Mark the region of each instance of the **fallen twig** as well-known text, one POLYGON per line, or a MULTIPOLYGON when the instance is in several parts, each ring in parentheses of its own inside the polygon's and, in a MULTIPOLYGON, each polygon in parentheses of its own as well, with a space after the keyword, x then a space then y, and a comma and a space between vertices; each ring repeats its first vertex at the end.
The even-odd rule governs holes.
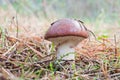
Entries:
POLYGON ((3 57, 10 53, 10 51, 16 47, 17 44, 18 46, 19 42, 16 42, 13 46, 4 53, 2 55, 3 57))

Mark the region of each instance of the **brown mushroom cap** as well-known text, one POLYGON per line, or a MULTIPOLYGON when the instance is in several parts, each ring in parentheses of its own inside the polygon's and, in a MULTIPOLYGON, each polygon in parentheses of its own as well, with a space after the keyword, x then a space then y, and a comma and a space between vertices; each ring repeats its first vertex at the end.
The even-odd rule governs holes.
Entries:
POLYGON ((66 36, 74 36, 86 38, 89 36, 88 33, 88 31, 84 28, 86 27, 82 27, 84 26, 80 25, 78 21, 71 19, 59 19, 61 20, 57 20, 55 23, 51 24, 51 27, 50 27, 45 35, 45 39, 54 38, 66 36))

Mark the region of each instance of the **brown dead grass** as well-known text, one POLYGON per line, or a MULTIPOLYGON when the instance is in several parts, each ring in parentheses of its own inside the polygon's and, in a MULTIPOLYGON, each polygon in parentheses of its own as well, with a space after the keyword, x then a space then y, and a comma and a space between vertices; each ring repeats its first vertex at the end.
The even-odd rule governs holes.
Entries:
POLYGON ((51 49, 50 45, 52 44, 45 40, 44 39, 44 38, 36 36, 30 37, 24 37, 18 38, 9 36, 5 36, 5 41, 3 44, 2 42, 0 43, 5 45, 0 48, 0 59, 1 63, 0 64, 1 68, 0 69, 1 77, 12 80, 15 79, 21 78, 21 77, 25 79, 34 79, 32 78, 39 79, 51 79, 49 80, 58 79, 68 79, 73 78, 71 79, 80 78, 84 80, 90 80, 95 78, 104 80, 105 79, 109 79, 107 80, 118 78, 119 76, 120 68, 119 61, 120 63, 119 57, 120 53, 119 52, 119 47, 116 47, 114 41, 110 39, 102 39, 101 42, 95 41, 84 40, 84 41, 79 44, 76 48, 77 55, 76 58, 76 66, 72 73, 73 75, 71 78, 70 76, 68 63, 65 64, 60 66, 60 64, 56 64, 55 62, 56 62, 55 54, 49 54, 51 50, 49 49, 51 49), (52 68, 56 70, 51 71, 53 70, 50 69, 50 64, 52 63, 52 68), (39 72, 41 71, 43 72, 39 75, 36 73, 39 72), (117 50, 117 52, 114 51, 117 50))

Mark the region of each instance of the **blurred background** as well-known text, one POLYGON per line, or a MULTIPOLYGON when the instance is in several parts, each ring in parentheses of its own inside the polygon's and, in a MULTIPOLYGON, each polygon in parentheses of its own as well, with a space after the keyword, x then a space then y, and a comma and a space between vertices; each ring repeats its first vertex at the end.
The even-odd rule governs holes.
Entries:
POLYGON ((51 23, 58 19, 64 18, 68 18, 77 19, 83 21, 87 28, 91 30, 95 33, 96 36, 104 35, 110 37, 108 36, 113 36, 114 34, 119 33, 120 23, 120 0, 0 0, 0 27, 6 29, 8 34, 13 36, 15 35, 14 32, 16 32, 16 26, 19 26, 19 34, 28 36, 33 35, 39 35, 43 36, 45 33, 45 32, 49 27, 51 23))

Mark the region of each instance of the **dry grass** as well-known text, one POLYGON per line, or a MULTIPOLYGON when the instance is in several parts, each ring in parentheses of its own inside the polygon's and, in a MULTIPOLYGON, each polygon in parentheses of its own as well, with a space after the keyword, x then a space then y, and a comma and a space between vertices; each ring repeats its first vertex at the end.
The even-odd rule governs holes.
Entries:
POLYGON ((9 80, 20 79, 28 79, 28 80, 32 79, 51 80, 58 80, 63 79, 63 80, 67 79, 88 80, 98 79, 105 80, 109 80, 114 79, 119 80, 120 66, 120 59, 119 54, 120 56, 119 49, 119 41, 115 41, 115 39, 102 38, 100 41, 102 42, 100 42, 92 40, 93 41, 89 41, 89 39, 85 40, 79 44, 76 48, 76 53, 77 51, 75 65, 72 66, 73 70, 69 69, 69 62, 64 63, 66 64, 61 64, 58 62, 57 62, 55 54, 54 47, 51 43, 45 40, 44 39, 44 38, 38 36, 24 37, 16 38, 18 37, 12 37, 5 34, 1 33, 1 37, 0 40, 1 44, 0 53, 0 62, 1 69, 0 67, 1 79, 4 78, 6 79, 4 80, 11 79, 9 80), (3 35, 4 37, 4 38, 2 37, 3 35))

